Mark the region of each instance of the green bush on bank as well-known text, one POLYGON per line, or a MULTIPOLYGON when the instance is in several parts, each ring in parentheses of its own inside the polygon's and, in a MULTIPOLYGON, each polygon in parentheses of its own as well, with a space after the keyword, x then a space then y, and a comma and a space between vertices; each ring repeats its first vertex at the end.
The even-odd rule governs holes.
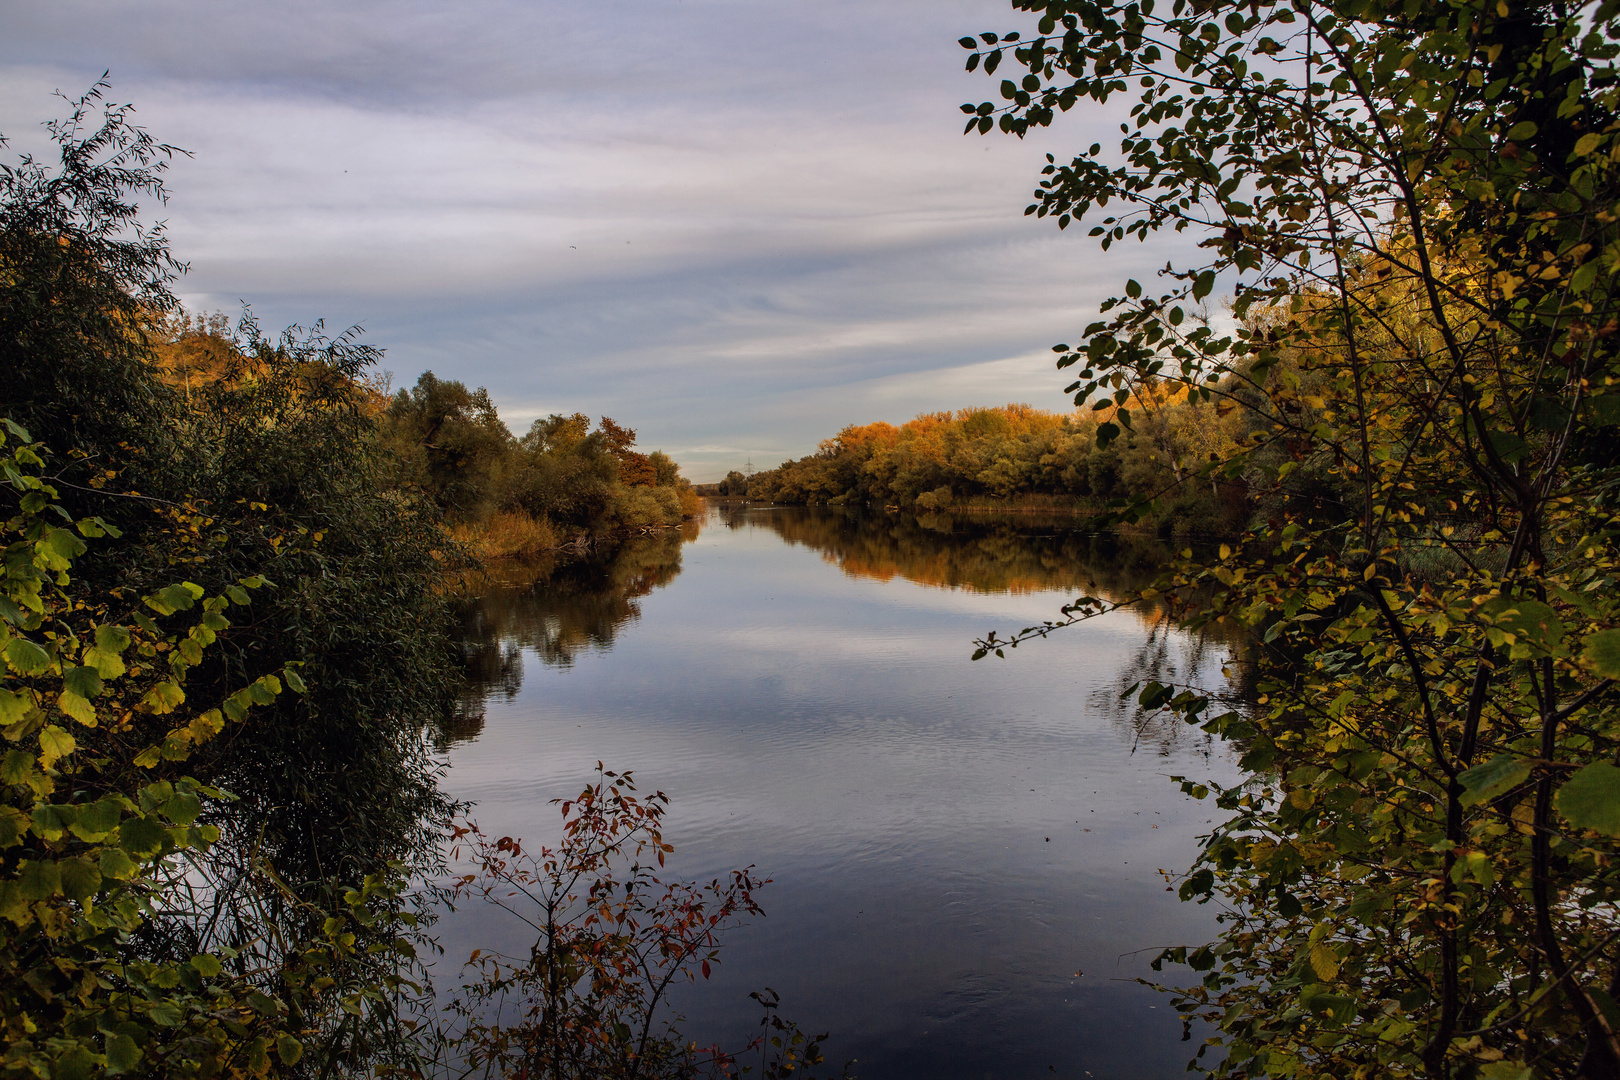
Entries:
POLYGON ((520 553, 524 543, 538 543, 543 532, 555 537, 604 534, 676 525, 697 512, 697 500, 673 461, 660 451, 645 456, 633 449, 636 433, 604 416, 594 432, 585 414, 553 415, 536 420, 522 438, 512 437, 483 388, 471 391, 459 382, 439 379, 428 371, 410 389, 397 392, 379 418, 380 439, 392 457, 394 482, 431 500, 474 547, 488 554, 520 553))

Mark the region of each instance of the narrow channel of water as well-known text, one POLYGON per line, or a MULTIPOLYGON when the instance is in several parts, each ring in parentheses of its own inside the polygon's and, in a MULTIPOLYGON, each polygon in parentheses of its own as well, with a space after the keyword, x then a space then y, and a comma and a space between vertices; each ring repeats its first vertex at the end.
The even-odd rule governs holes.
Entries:
MULTIPOLYGON (((704 880, 752 863, 774 882, 760 895, 768 916, 732 934, 713 977, 678 996, 691 1038, 740 1046, 758 1019, 747 992, 769 985, 805 1029, 832 1031, 828 1059, 857 1059, 852 1071, 867 1080, 1046 1077, 1150 1078, 1179 1076, 1196 1047, 1160 996, 1135 982, 1160 946, 1209 940, 1216 932, 1213 909, 1178 903, 1160 872, 1185 869, 1214 808, 1181 796, 1170 774, 1236 778, 1231 756, 1192 729, 1143 722, 1118 694, 1139 678, 1172 676, 1221 687, 1224 648, 1165 626, 1152 614, 1119 612, 994 659, 970 662, 972 638, 1053 618, 1066 595, 1115 589, 1147 574, 1153 553, 1036 521, 1014 525, 781 508, 719 508, 683 537, 672 532, 533 583, 492 589, 474 613, 488 698, 451 737, 446 791, 476 804, 474 815, 487 834, 554 840, 559 816, 548 800, 576 795, 600 761, 670 795, 671 871, 704 880)), ((464 908, 440 922, 442 983, 474 947, 524 950, 522 928, 499 910, 464 908)))

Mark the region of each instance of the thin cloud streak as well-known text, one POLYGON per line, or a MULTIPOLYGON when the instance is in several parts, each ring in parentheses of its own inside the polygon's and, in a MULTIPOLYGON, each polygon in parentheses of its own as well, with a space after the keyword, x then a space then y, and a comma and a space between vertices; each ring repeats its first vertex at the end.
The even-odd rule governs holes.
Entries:
POLYGON ((14 5, 14 31, 0 49, 0 130, 32 149, 53 88, 75 92, 111 67, 116 98, 133 101, 155 135, 196 153, 175 166, 168 219, 177 254, 193 266, 179 287, 189 307, 231 310, 249 301, 267 326, 325 318, 334 328, 361 322, 402 385, 423 370, 487 387, 515 431, 550 411, 608 414, 640 430, 642 446, 669 446, 694 480, 715 479, 751 454, 759 467, 806 453, 845 424, 1009 400, 1067 408, 1047 345, 1074 337, 1126 275, 1143 277, 1165 254, 1154 247, 1098 261, 1093 243, 1021 214, 1045 157, 1106 136, 1117 117, 1078 114, 1028 140, 961 135, 956 103, 993 94, 993 84, 961 73, 960 34, 1012 25, 1002 2, 764 5, 732 0, 687 3, 290 5, 281 8, 166 0, 133 10, 42 0, 14 5))

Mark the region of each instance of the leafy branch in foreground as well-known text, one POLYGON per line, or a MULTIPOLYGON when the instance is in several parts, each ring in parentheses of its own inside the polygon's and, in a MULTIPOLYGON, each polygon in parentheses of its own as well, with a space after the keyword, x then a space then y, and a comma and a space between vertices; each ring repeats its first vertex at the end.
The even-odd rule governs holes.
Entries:
MULTIPOLYGON (((1619 356, 1620 304, 1618 5, 1464 0, 1422 7, 1379 0, 1133 3, 1018 0, 1037 20, 1036 33, 963 38, 971 69, 1023 68, 995 102, 964 106, 971 130, 1023 133, 1082 103, 1134 97, 1115 156, 1098 145, 1064 165, 1051 158, 1029 213, 1087 223, 1105 251, 1128 238, 1185 231, 1208 258, 1162 270, 1163 291, 1131 279, 1076 348, 1056 347, 1077 398, 1111 414, 1097 441, 1116 439, 1170 387, 1245 417, 1241 444, 1203 465, 1202 478, 1241 478, 1258 497, 1248 535, 1211 557, 1185 552, 1153 587, 1193 630, 1218 622, 1244 632, 1258 683, 1254 708, 1220 712, 1202 688, 1147 684, 1140 699, 1232 741, 1253 779, 1214 797, 1230 813, 1181 887, 1184 899, 1224 899, 1227 928, 1217 944, 1165 954, 1207 974, 1179 1002, 1215 1027, 1210 1073, 1228 1076, 1620 1077, 1620 694, 1619 356), (1230 331, 1189 317, 1223 280, 1234 288, 1230 331)), ((980 641, 980 656, 1101 610, 1089 604, 1012 638, 980 641)), ((1137 520, 1152 506, 1121 503, 1109 520, 1137 520)))
MULTIPOLYGON (((530 852, 514 837, 489 838, 471 823, 454 826, 454 859, 466 858, 475 869, 455 881, 455 895, 478 898, 510 913, 537 935, 527 957, 508 957, 475 949, 468 963, 476 974, 450 1008, 466 1022, 454 1043, 470 1071, 529 1078, 645 1078, 747 1075, 754 1069, 716 1047, 701 1049, 683 1039, 665 1004, 671 986, 711 976, 724 932, 763 912, 753 895, 767 883, 747 868, 706 884, 664 880, 656 873, 673 847, 663 840, 662 821, 670 801, 662 792, 637 797, 632 775, 600 769, 597 779, 572 800, 559 800, 564 834, 560 844, 530 852)), ((777 1013, 778 997, 770 990, 752 995, 764 1008, 763 1033, 742 1053, 759 1052, 760 1078, 783 1078, 822 1062, 821 1036, 808 1036, 777 1013)))
MULTIPOLYGON (((407 933, 411 916, 397 913, 398 887, 391 874, 373 878, 323 914, 325 933, 311 940, 197 938, 200 948, 181 956, 149 948, 145 934, 199 908, 180 901, 209 872, 207 854, 221 834, 206 814, 230 796, 173 770, 203 745, 289 689, 305 689, 295 663, 201 704, 188 697, 188 677, 232 626, 231 612, 269 582, 249 576, 213 596, 184 580, 144 596, 99 595, 78 586, 75 563, 114 528, 97 518, 72 519, 39 474, 45 459, 24 430, 8 420, 0 438, 6 545, 0 592, 0 725, 7 746, 0 760, 0 1026, 6 1034, 0 1068, 4 1075, 73 1078, 94 1075, 255 1076, 296 1066, 308 1045, 322 1041, 333 1014, 358 1011, 403 989, 406 982, 354 985, 344 976, 356 949, 390 926, 407 933)), ((249 867, 254 890, 287 892, 268 866, 249 867)), ((385 933, 389 948, 410 945, 385 933)))

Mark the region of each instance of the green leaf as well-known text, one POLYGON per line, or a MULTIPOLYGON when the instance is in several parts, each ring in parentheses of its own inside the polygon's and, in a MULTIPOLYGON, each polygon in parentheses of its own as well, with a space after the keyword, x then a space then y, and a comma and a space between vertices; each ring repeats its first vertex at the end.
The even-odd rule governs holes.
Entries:
POLYGON ((1347 996, 1330 993, 1325 986, 1313 984, 1303 988, 1300 997, 1300 1005, 1311 1013, 1324 1017, 1336 1025, 1342 1025, 1355 1018, 1356 1011, 1354 999, 1347 996))
POLYGON ((138 859, 146 859, 160 853, 168 834, 160 819, 153 816, 127 818, 119 827, 119 845, 132 856, 138 859))
POLYGON ((197 796, 189 792, 181 791, 176 793, 162 805, 161 812, 172 821, 180 825, 190 825, 201 813, 201 803, 197 796))
POLYGON ((1612 1029, 1620 1030, 1620 1005, 1605 991, 1597 987, 1588 987, 1586 993, 1609 1023, 1612 1029))
MULTIPOLYGON (((98 641, 97 645, 85 650, 82 659, 85 664, 93 668, 104 679, 115 679, 121 677, 127 672, 120 654, 120 649, 103 647, 98 641)), ((100 637, 100 630, 105 628, 98 628, 98 640, 100 637)))
POLYGON ((35 806, 31 816, 33 831, 41 837, 50 842, 58 841, 78 819, 78 811, 74 806, 65 805, 42 804, 35 806))
POLYGON ((120 626, 103 624, 96 627, 94 635, 96 648, 115 653, 121 653, 129 647, 131 638, 128 630, 120 626))
POLYGON ((1592 258, 1584 263, 1571 275, 1569 287, 1572 293, 1579 294, 1589 292, 1597 280, 1602 268, 1602 258, 1592 258))
POLYGON ((63 683, 66 688, 84 699, 91 700, 100 695, 103 688, 103 681, 99 672, 94 668, 87 665, 79 665, 67 669, 63 676, 63 683))
POLYGON ((1500 755, 1486 762, 1466 770, 1457 776, 1465 790, 1460 801, 1465 806, 1473 806, 1493 799, 1516 787, 1527 779, 1531 770, 1530 762, 1509 755, 1500 755))
POLYGON ((116 847, 106 847, 100 852, 99 866, 104 879, 128 880, 136 874, 138 866, 123 849, 116 847))
POLYGON ((255 990, 250 990, 246 997, 247 1004, 257 1012, 267 1016, 275 1016, 279 1011, 279 1004, 276 999, 255 990))
POLYGON ((146 598, 145 603, 162 615, 172 614, 177 611, 189 609, 203 594, 203 590, 198 586, 189 582, 184 582, 171 585, 146 598))
POLYGON ((143 699, 145 703, 152 707, 153 713, 162 714, 171 712, 185 701, 184 691, 174 681, 166 681, 153 687, 143 699))
POLYGON ((72 560, 87 550, 87 545, 71 531, 63 528, 50 527, 36 544, 36 551, 47 568, 53 571, 62 571, 71 567, 72 560))
POLYGON ((164 1027, 176 1027, 183 1021, 184 1015, 179 1006, 172 1001, 161 1000, 147 1010, 147 1016, 152 1022, 164 1027))
POLYGON ((215 955, 204 953, 193 956, 190 962, 191 966, 202 975, 210 978, 218 976, 222 968, 220 959, 215 955))
POLYGON ((102 876, 96 864, 86 857, 78 856, 58 861, 58 866, 63 891, 69 898, 82 904, 94 897, 100 888, 102 876))
MULTIPOLYGON (((1620 394, 1608 394, 1595 396, 1587 400, 1584 407, 1587 421, 1595 426, 1603 427, 1620 424, 1620 394)), ((1593 260, 1594 264, 1600 260, 1593 260)))
POLYGON ((1610 837, 1620 837, 1620 769, 1604 761, 1586 766, 1563 784, 1556 795, 1555 804, 1558 810, 1572 825, 1582 829, 1589 829, 1610 837))
POLYGON ((24 899, 31 901, 48 900, 60 891, 61 883, 57 864, 53 861, 22 861, 16 870, 16 879, 24 899))
POLYGON ((1213 290, 1215 282, 1215 274, 1213 270, 1200 273, 1194 282, 1192 293, 1194 300, 1200 300, 1209 295, 1213 290))
POLYGON ((1546 604, 1532 599, 1503 597, 1498 596, 1480 606, 1479 613, 1486 623, 1513 634, 1518 639, 1552 651, 1561 641, 1565 632, 1564 625, 1552 608, 1546 604))
POLYGON ((9 881, 0 881, 0 917, 4 917, 19 927, 26 926, 32 919, 27 900, 22 894, 21 886, 14 880, 9 881))
POLYGON ((9 806, 0 806, 0 852, 18 844, 28 831, 29 819, 21 811, 9 806))
POLYGON ((114 1075, 130 1071, 137 1066, 142 1055, 141 1050, 130 1035, 119 1033, 108 1036, 106 1042, 107 1072, 114 1075))
POLYGON ((1320 980, 1324 982, 1328 982, 1335 978, 1339 970, 1340 962, 1338 955, 1329 945, 1319 943, 1311 947, 1309 957, 1310 966, 1320 980))
POLYGON ((50 1072, 51 1080, 88 1080, 95 1063, 94 1057, 89 1050, 80 1045, 73 1045, 62 1052, 51 1065, 50 1072))
POLYGON ((1588 635, 1582 639, 1581 663, 1601 678, 1620 679, 1620 629, 1610 629, 1588 635))
POLYGON ((0 761, 0 780, 7 784, 25 786, 30 784, 35 773, 33 756, 24 750, 11 750, 0 761))
POLYGON ((90 803, 77 806, 77 819, 69 825, 70 831, 78 838, 89 843, 98 843, 119 826, 123 807, 117 799, 108 797, 90 803))
POLYGON ((1507 133, 1507 139, 1514 141, 1523 141, 1534 136, 1538 130, 1538 126, 1532 122, 1526 121, 1514 125, 1507 133))
POLYGON ((6 644, 4 650, 5 658, 14 670, 25 676, 38 674, 46 670, 50 665, 50 655, 42 648, 28 639, 15 635, 6 644))
POLYGON ((1493 428, 1486 432, 1492 447, 1503 462, 1511 464, 1521 459, 1528 450, 1528 444, 1514 433, 1493 428))
POLYGON ((283 1034, 278 1036, 276 1046, 278 1055, 284 1064, 290 1066, 296 1064, 303 1052, 303 1048, 300 1042, 291 1035, 283 1034))
POLYGON ((1605 136, 1597 132, 1591 132, 1582 136, 1577 142, 1574 149, 1574 155, 1583 157, 1588 156, 1598 149, 1604 141, 1605 136))

